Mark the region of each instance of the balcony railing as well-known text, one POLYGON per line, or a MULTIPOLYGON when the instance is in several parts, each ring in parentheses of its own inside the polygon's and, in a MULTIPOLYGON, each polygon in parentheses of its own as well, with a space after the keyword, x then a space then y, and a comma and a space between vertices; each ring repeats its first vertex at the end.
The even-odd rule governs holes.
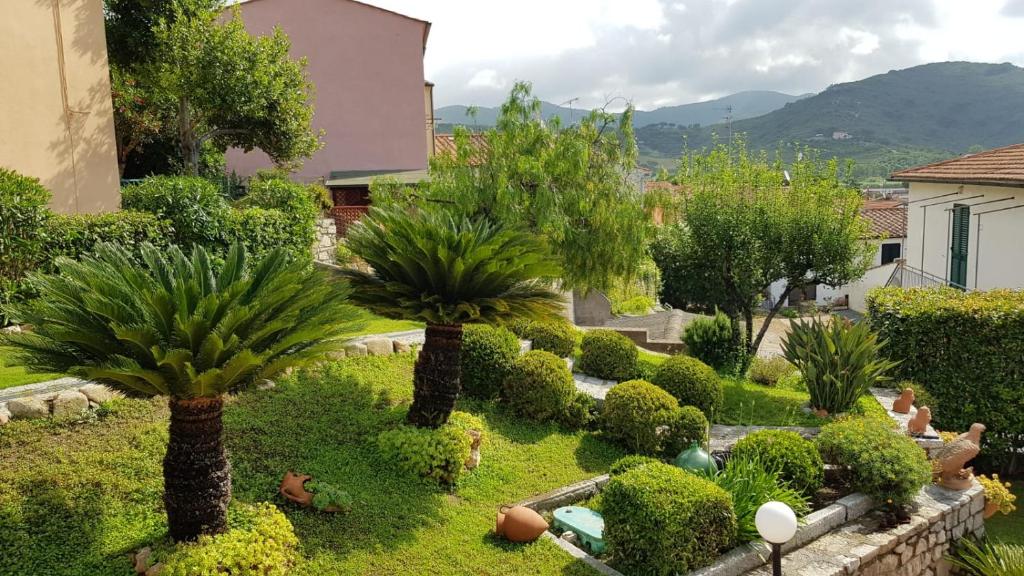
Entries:
POLYGON ((950 286, 967 292, 968 288, 935 275, 908 265, 903 261, 897 261, 897 265, 894 269, 892 274, 886 284, 886 286, 893 286, 905 288, 950 286))

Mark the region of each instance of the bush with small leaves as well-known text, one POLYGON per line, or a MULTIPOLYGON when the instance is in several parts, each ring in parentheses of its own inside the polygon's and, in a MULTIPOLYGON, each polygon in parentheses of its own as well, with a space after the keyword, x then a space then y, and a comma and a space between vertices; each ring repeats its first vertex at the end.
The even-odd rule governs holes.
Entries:
POLYGON ((637 370, 639 353, 634 343, 627 337, 613 330, 597 329, 586 332, 582 338, 580 363, 579 367, 582 372, 598 378, 620 381, 635 377, 637 370))
POLYGON ((920 489, 932 481, 932 467, 925 453, 912 438, 892 427, 890 422, 868 417, 840 419, 823 427, 815 442, 825 462, 843 467, 850 483, 854 489, 875 499, 879 504, 904 505, 911 502, 920 489))
POLYGON ((504 328, 481 324, 464 325, 461 356, 461 381, 463 392, 468 396, 485 400, 497 397, 501 391, 502 384, 510 373, 519 352, 519 343, 514 334, 504 328))
POLYGON ((518 358, 513 364, 511 371, 505 380, 502 393, 502 397, 516 414, 540 422, 549 421, 563 415, 576 394, 576 390, 572 375, 563 359, 544 351, 530 351, 518 358))
POLYGON ((152 176, 138 183, 125 186, 122 190, 121 204, 123 209, 136 210, 152 213, 162 220, 168 220, 172 223, 175 234, 174 243, 187 249, 198 244, 217 254, 224 254, 229 243, 226 237, 229 226, 230 208, 215 184, 203 178, 188 176, 152 176))
POLYGON ((685 573, 712 563, 734 540, 737 526, 731 496, 712 482, 667 464, 653 462, 637 466, 611 478, 602 493, 601 506, 605 524, 604 537, 616 568, 624 573, 663 576, 685 573))
POLYGON ((456 484, 464 469, 464 464, 470 455, 472 440, 469 434, 469 430, 476 430, 483 434, 484 430, 483 423, 475 416, 462 412, 453 412, 447 423, 436 429, 419 427, 403 424, 394 429, 382 432, 378 437, 378 444, 383 454, 397 462, 401 468, 409 473, 436 481, 443 486, 451 486, 456 484))
POLYGON ((579 332, 575 327, 566 321, 554 321, 552 322, 533 322, 526 328, 524 338, 532 341, 532 349, 547 351, 563 358, 571 356, 579 339, 579 332))
POLYGON ((652 379, 653 383, 673 395, 681 405, 697 406, 711 421, 721 412, 724 402, 724 391, 719 377, 713 369, 696 358, 684 355, 676 355, 668 359, 659 366, 652 379))
POLYGON ((663 452, 666 457, 673 458, 695 442, 703 446, 708 442, 709 423, 703 412, 693 406, 682 406, 673 413, 668 424, 668 431, 663 443, 663 452))
POLYGON ((597 420, 598 411, 596 400, 590 396, 582 392, 577 392, 558 419, 559 423, 564 427, 571 430, 589 429, 593 427, 597 420))
POLYGON ((720 311, 716 311, 715 315, 710 317, 702 316, 696 318, 686 326, 682 339, 686 345, 688 353, 717 370, 731 370, 738 364, 741 357, 739 345, 739 339, 735 334, 730 318, 720 311))
MULTIPOLYGON (((47 207, 51 194, 36 178, 30 178, 0 167, 0 306, 26 297, 30 294, 24 280, 26 274, 36 268, 43 260, 46 227, 51 214, 47 207)), ((0 326, 6 324, 3 312, 0 312, 0 326)))
POLYGON ((797 372, 797 368, 781 356, 773 356, 768 358, 758 357, 754 357, 751 363, 748 374, 749 379, 755 383, 767 386, 774 386, 784 377, 797 372))
POLYGON ((627 455, 615 461, 609 468, 608 474, 612 477, 620 475, 630 470, 653 463, 663 463, 658 459, 653 457, 642 455, 627 455))
POLYGON ((679 404, 668 392, 648 382, 640 380, 632 380, 615 385, 606 395, 601 416, 603 430, 608 437, 619 443, 632 453, 656 455, 661 453, 665 444, 665 434, 659 434, 658 428, 662 426, 667 427, 678 421, 679 404))
POLYGON ((757 459, 769 469, 777 470, 782 480, 789 482, 792 487, 806 495, 811 496, 822 486, 824 478, 824 464, 814 443, 805 439, 796 432, 783 430, 761 430, 750 434, 737 442, 732 451, 732 458, 745 459, 757 459))

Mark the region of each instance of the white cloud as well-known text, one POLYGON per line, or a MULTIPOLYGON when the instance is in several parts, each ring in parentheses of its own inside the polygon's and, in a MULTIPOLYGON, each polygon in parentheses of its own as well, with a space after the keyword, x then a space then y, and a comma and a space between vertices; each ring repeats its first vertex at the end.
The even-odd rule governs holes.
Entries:
POLYGON ((508 82, 499 76, 497 71, 493 69, 482 69, 473 75, 467 83, 467 86, 473 88, 484 88, 503 89, 508 86, 508 82))

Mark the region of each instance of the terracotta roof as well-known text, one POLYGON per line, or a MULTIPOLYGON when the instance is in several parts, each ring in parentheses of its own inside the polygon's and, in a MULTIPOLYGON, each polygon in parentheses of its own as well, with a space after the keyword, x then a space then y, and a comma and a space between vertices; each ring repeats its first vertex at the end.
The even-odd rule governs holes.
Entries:
MULTIPOLYGON (((480 165, 486 160, 486 151, 490 148, 485 134, 479 133, 472 133, 470 137, 469 143, 475 150, 470 159, 470 165, 480 165)), ((436 134, 434 137, 434 155, 456 155, 457 149, 454 134, 436 134)))
POLYGON ((870 232, 873 236, 884 236, 888 238, 905 238, 907 225, 907 204, 897 203, 892 205, 894 201, 868 201, 861 210, 861 215, 869 222, 870 232))
POLYGON ((933 182, 979 184, 1011 186, 1024 186, 1024 143, 994 149, 891 173, 890 179, 917 182, 933 182))

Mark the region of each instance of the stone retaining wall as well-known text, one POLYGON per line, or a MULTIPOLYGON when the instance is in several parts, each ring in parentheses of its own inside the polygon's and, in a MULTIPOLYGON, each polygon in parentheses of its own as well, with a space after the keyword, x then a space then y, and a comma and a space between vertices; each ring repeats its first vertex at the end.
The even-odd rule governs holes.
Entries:
POLYGON ((317 237, 313 249, 314 261, 333 264, 335 248, 337 243, 337 229, 335 220, 332 218, 320 218, 317 223, 317 237))

